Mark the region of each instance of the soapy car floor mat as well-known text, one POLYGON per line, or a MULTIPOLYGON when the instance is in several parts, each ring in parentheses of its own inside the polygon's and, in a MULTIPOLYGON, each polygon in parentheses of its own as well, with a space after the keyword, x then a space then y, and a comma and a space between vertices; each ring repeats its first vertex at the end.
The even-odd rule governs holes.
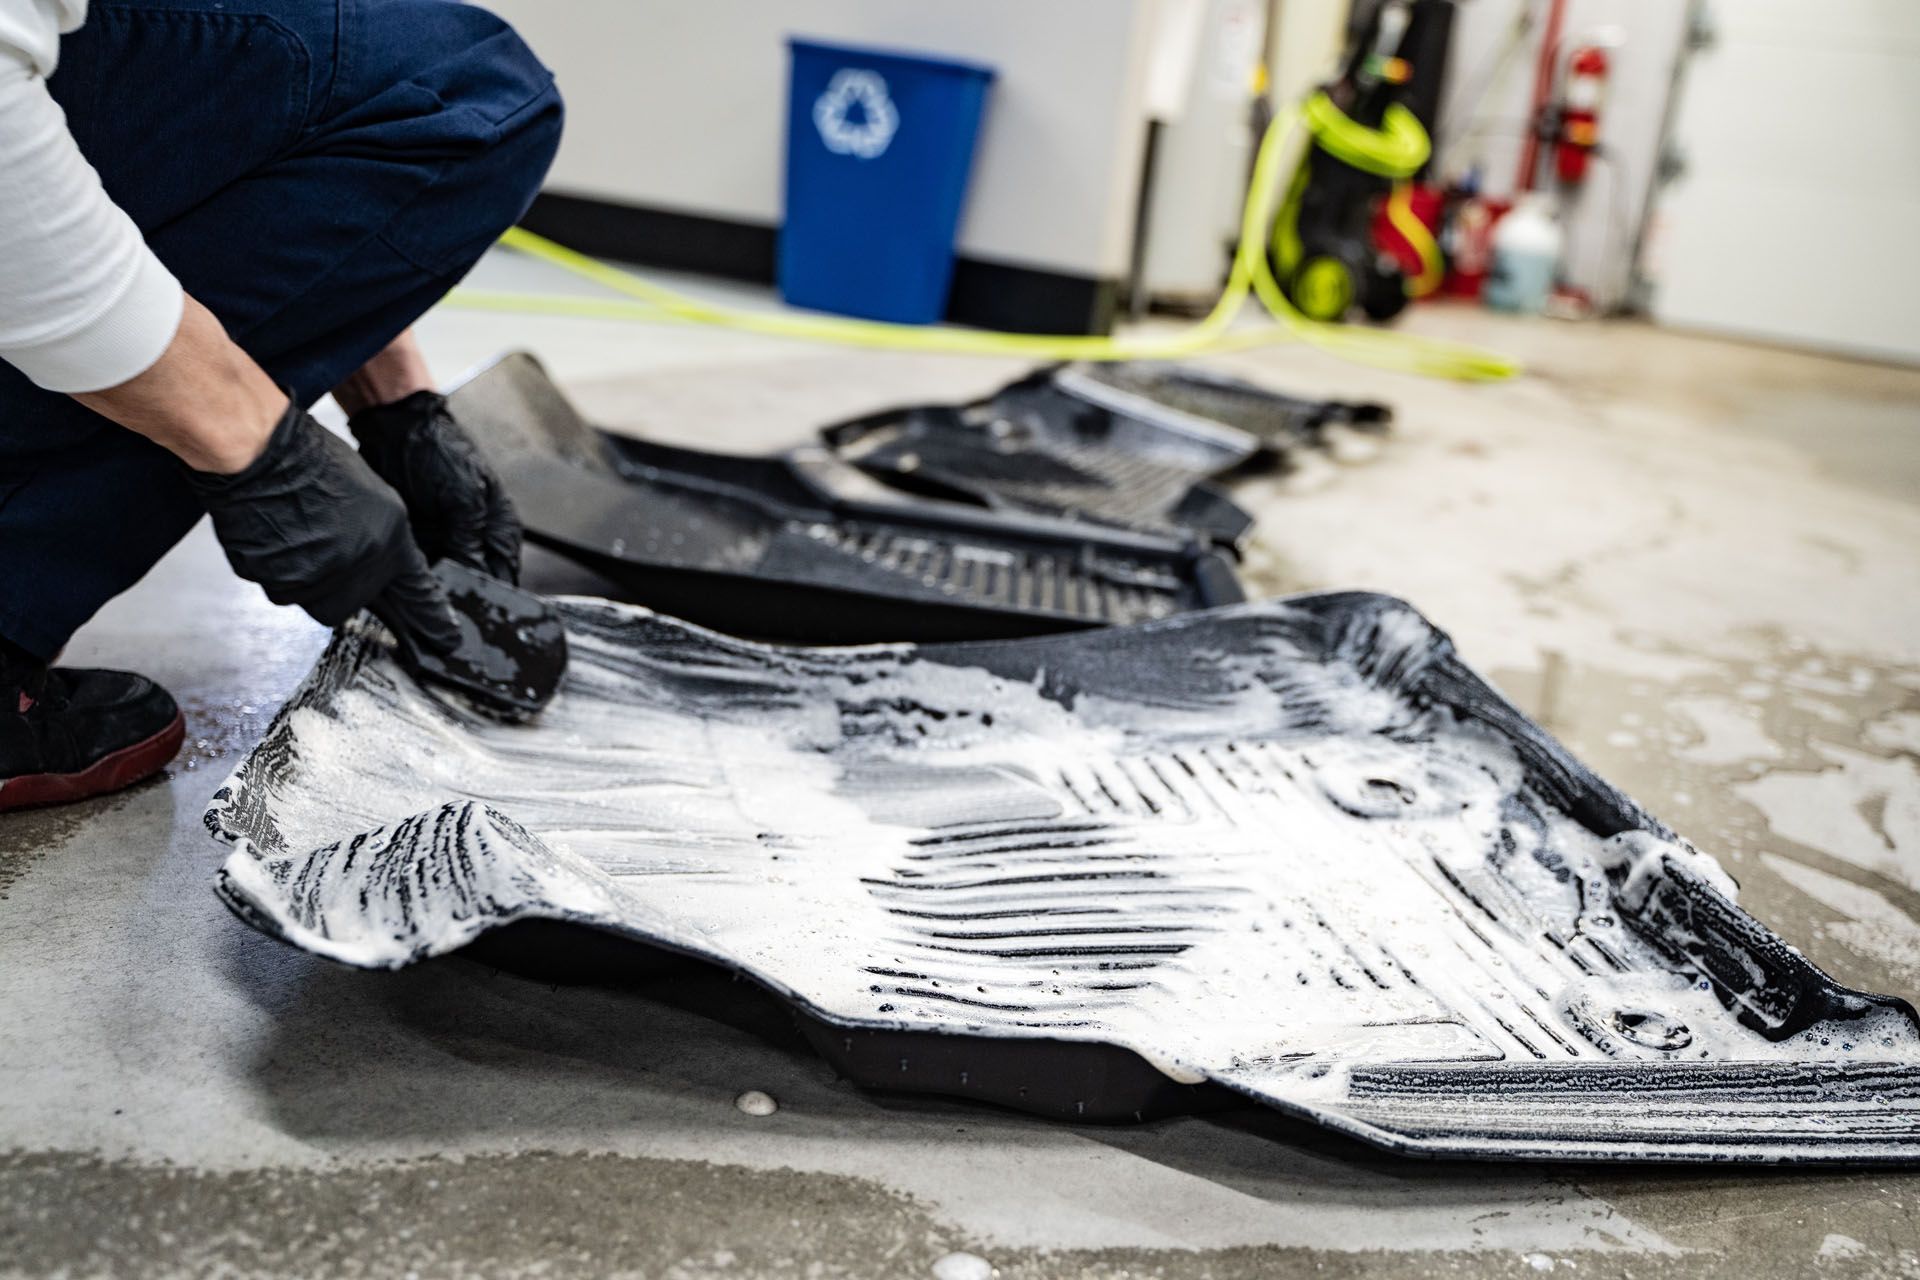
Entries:
POLYGON ((1371 435, 1386 435, 1392 423, 1392 410, 1382 403, 1308 399, 1279 392, 1199 366, 1169 362, 1143 361, 1068 365, 1055 373, 1056 383, 1079 395, 1120 394, 1250 433, 1272 461, 1284 466, 1297 451, 1327 448, 1330 429, 1340 428, 1371 435))
POLYGON ((744 643, 636 608, 582 597, 559 601, 573 659, 559 697, 531 723, 504 726, 407 677, 370 626, 344 629, 208 810, 209 828, 234 844, 217 889, 248 924, 312 952, 364 968, 396 967, 458 949, 490 930, 584 926, 735 969, 794 1005, 823 1053, 862 1084, 980 1097, 1077 1119, 1118 1119, 1232 1092, 1398 1151, 1483 1158, 1920 1162, 1920 1020, 1906 1000, 1842 988, 1741 908, 1722 869, 1575 760, 1458 660, 1445 637, 1402 602, 1344 592, 1241 605, 1130 627, 1007 642, 805 650, 744 643))
POLYGON ((531 355, 515 352, 496 361, 449 394, 451 410, 495 466, 533 541, 575 559, 621 586, 628 599, 737 634, 810 643, 997 638, 1148 620, 1244 598, 1229 561, 1192 538, 1162 536, 1048 518, 990 512, 895 494, 817 446, 780 457, 733 456, 640 441, 597 431, 582 419, 531 355))
POLYGON ((1260 442, 1251 434, 1076 377, 1066 370, 1047 369, 1004 387, 990 397, 967 405, 924 405, 887 410, 826 427, 821 435, 837 454, 878 478, 905 491, 967 501, 998 510, 1068 516, 1130 528, 1185 534, 1236 549, 1252 529, 1252 517, 1205 478, 1237 468, 1260 452, 1260 442))

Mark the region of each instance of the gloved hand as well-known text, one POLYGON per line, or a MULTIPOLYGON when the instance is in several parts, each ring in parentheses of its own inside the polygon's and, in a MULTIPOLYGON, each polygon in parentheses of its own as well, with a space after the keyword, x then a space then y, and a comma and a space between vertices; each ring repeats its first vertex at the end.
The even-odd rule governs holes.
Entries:
POLYGON ((367 463, 403 497, 419 544, 430 560, 450 558, 510 583, 518 582, 522 537, 521 525, 495 473, 448 411, 444 396, 422 390, 393 403, 364 410, 349 417, 349 426, 367 463))
POLYGON ((274 604, 297 604, 324 625, 337 626, 365 606, 392 629, 425 649, 445 653, 457 648, 460 632, 449 605, 410 532, 405 503, 347 443, 323 429, 304 411, 291 402, 260 457, 239 473, 227 475, 188 469, 189 483, 209 509, 215 531, 236 574, 262 585, 274 604))

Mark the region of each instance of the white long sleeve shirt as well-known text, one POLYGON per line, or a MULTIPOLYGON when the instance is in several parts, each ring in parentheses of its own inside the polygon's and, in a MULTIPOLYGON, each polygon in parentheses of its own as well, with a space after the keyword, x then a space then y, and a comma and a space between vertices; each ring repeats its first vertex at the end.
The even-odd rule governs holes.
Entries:
POLYGON ((0 0, 0 356, 45 389, 67 392, 94 391, 120 384, 149 368, 164 352, 181 322, 183 296, 180 284, 148 247, 134 223, 106 194, 95 171, 81 153, 45 83, 56 64, 61 33, 76 29, 84 19, 88 0, 0 0))

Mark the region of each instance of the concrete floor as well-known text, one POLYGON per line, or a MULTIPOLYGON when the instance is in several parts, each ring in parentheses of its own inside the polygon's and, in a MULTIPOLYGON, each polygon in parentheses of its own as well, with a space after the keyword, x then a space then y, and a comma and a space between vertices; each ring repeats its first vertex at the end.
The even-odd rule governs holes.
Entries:
MULTIPOLYGON (((69 661, 140 668, 169 684, 189 711, 189 748, 163 779, 100 803, 0 819, 0 1274, 924 1276, 956 1249, 987 1257, 1005 1276, 1538 1275, 1920 1274, 1920 1174, 1508 1167, 1404 1162, 1258 1111, 1121 1128, 1069 1127, 985 1109, 869 1095, 833 1078, 766 999, 721 977, 667 973, 603 988, 549 988, 456 956, 395 975, 349 972, 275 944, 232 921, 209 891, 222 852, 199 826, 203 804, 319 650, 321 631, 232 579, 204 527, 75 640, 69 661), (747 1088, 776 1096, 779 1112, 753 1118, 733 1106, 747 1088)), ((1469 312, 1428 312, 1414 324, 1520 353, 1533 373, 1504 387, 1454 387, 1369 371, 1286 346, 1223 361, 1282 387, 1394 401, 1403 430, 1375 459, 1241 486, 1262 524, 1247 576, 1258 593, 1345 585, 1398 592, 1451 632, 1466 655, 1599 769, 1728 865, 1752 909, 1845 982, 1920 997, 1920 374, 1624 328, 1507 323, 1469 312)), ((533 348, 602 420, 669 438, 750 450, 794 441, 834 414, 985 389, 1012 371, 1000 362, 868 356, 708 332, 439 311, 422 328, 446 372, 512 344, 533 348)), ((494 261, 490 283, 523 283, 532 268, 494 261)))

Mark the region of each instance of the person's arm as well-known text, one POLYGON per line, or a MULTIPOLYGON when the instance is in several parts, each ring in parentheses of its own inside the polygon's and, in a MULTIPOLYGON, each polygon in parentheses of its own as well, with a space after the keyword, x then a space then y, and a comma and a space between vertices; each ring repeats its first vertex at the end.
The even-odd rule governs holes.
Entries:
POLYGON ((112 202, 72 137, 44 79, 57 53, 60 12, 39 0, 0 0, 0 355, 45 389, 68 393, 114 422, 155 440, 197 470, 236 472, 259 455, 287 399, 204 308, 186 298, 177 280, 153 253, 130 218, 112 202))
MULTIPOLYGON (((0 355, 41 387, 62 392, 90 392, 120 384, 144 371, 163 355, 183 315, 181 285, 149 249, 132 220, 112 202, 74 140, 40 70, 27 50, 0 38, 0 355)), ((19 0, 1 0, 16 20, 0 30, 17 25, 19 0)))
POLYGON ((66 393, 122 427, 146 436, 179 457, 236 572, 264 586, 274 602, 298 604, 326 625, 337 625, 363 606, 431 648, 445 650, 458 643, 459 629, 408 528, 405 503, 350 447, 315 424, 230 337, 215 316, 186 295, 123 210, 112 202, 69 131, 44 79, 55 62, 61 18, 78 19, 80 5, 56 9, 52 0, 0 0, 0 356, 48 391, 66 393))
POLYGON ((226 474, 238 472, 259 456, 275 425, 288 406, 288 395, 229 337, 217 318, 191 297, 185 297, 181 321, 161 356, 133 377, 101 390, 73 392, 74 399, 119 425, 156 441, 194 470, 226 474))

